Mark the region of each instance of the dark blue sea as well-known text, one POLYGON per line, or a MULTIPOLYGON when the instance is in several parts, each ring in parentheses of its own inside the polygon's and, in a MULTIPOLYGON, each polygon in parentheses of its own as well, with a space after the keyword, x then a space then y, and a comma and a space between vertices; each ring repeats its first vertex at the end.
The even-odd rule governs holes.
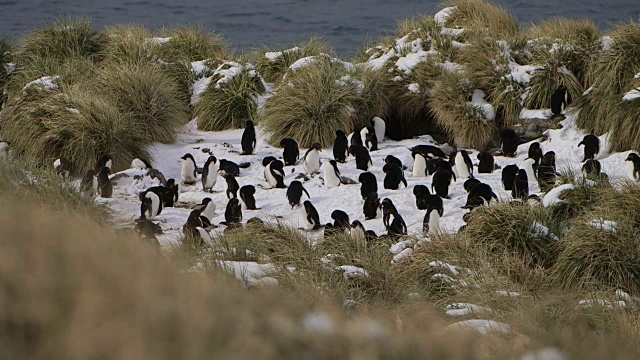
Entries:
MULTIPOLYGON (((201 25, 206 29, 222 34, 233 47, 240 51, 247 50, 265 45, 288 44, 318 34, 342 56, 349 57, 358 51, 368 39, 376 39, 393 31, 397 20, 423 13, 433 14, 438 11, 441 0, 277 0, 179 0, 175 1, 165 0, 87 0, 83 1, 61 0, 0 0, 0 37, 16 37, 59 16, 90 16, 97 27, 125 23, 138 23, 153 29, 175 25, 201 25)), ((517 17, 522 25, 554 17, 591 18, 604 30, 619 21, 640 18, 640 0, 495 0, 495 4, 500 4, 517 17)))

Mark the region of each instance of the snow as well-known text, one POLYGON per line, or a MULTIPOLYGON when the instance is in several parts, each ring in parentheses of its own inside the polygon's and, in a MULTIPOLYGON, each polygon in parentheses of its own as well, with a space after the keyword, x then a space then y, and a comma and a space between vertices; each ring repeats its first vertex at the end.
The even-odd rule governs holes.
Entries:
POLYGON ((439 12, 434 15, 434 19, 437 25, 442 26, 444 26, 449 17, 452 15, 455 10, 457 10, 457 6, 453 6, 455 7, 447 7, 439 11, 439 12))
POLYGON ((409 91, 409 92, 414 93, 418 93, 420 92, 420 88, 419 84, 415 83, 412 83, 407 86, 409 91))
POLYGON ((459 272, 456 267, 448 263, 441 261, 433 261, 429 263, 429 267, 440 268, 445 269, 450 271, 454 276, 458 276, 459 272))
POLYGON ((237 279, 244 283, 247 287, 251 287, 267 283, 271 283, 276 279, 270 280, 263 280, 267 277, 267 273, 276 269, 270 264, 259 264, 255 262, 227 261, 219 261, 218 264, 223 268, 231 273, 233 273, 237 279))
POLYGON ((329 59, 333 63, 338 63, 344 66, 345 70, 348 72, 355 72, 356 68, 352 63, 346 62, 323 53, 316 56, 312 56, 304 57, 299 59, 289 66, 288 70, 294 72, 309 66, 313 64, 317 61, 319 57, 323 57, 329 59))
POLYGON ((364 268, 348 265, 342 265, 344 266, 340 266, 336 267, 336 270, 341 271, 343 272, 343 276, 345 280, 346 280, 359 277, 368 277, 369 273, 364 268))
POLYGON ((442 63, 437 63, 435 64, 444 70, 444 71, 453 72, 463 72, 464 68, 460 65, 449 61, 446 61, 442 63))
MULTIPOLYGON (((252 77, 259 76, 253 65, 248 63, 243 65, 232 61, 226 61, 217 67, 211 76, 199 79, 193 84, 192 88, 191 105, 195 106, 203 92, 209 87, 215 79, 215 89, 220 89, 223 85, 232 81, 235 77, 240 75, 244 72, 246 72, 252 77)), ((207 65, 196 64, 195 68, 192 62, 192 67, 194 71, 199 70, 206 71, 200 67, 207 65)))
POLYGON ((198 79, 192 86, 192 93, 191 100, 190 102, 191 106, 195 106, 199 100, 200 97, 203 92, 207 89, 213 79, 210 77, 205 77, 205 78, 198 79))
POLYGON ((559 350, 555 348, 551 347, 547 347, 537 350, 528 352, 520 356, 518 360, 565 360, 570 359, 565 355, 559 350))
POLYGON ((446 306, 446 315, 452 317, 456 317, 467 316, 473 314, 492 313, 493 311, 488 308, 469 303, 454 303, 446 306))
POLYGON ((332 333, 334 329, 334 323, 328 315, 320 313, 309 313, 311 314, 306 314, 302 320, 302 324, 304 329, 309 332, 327 334, 332 333))
POLYGON ((631 90, 626 93, 625 94, 622 99, 625 101, 630 101, 638 99, 640 99, 640 88, 636 88, 631 90))
POLYGON ((485 92, 477 88, 473 93, 471 102, 467 102, 467 106, 478 108, 483 112, 484 116, 484 120, 490 121, 494 120, 495 116, 495 112, 494 108, 491 104, 484 100, 486 96, 485 92))
POLYGON ((443 27, 441 30, 441 35, 449 36, 454 37, 458 37, 462 35, 464 31, 464 29, 459 29, 449 28, 443 27))
POLYGON ((548 227, 547 227, 540 223, 536 221, 532 224, 532 231, 534 235, 548 236, 554 240, 559 241, 559 238, 555 235, 549 231, 548 227))
POLYGON ((412 70, 416 66, 420 63, 425 61, 430 53, 422 49, 422 39, 417 39, 408 44, 404 45, 404 49, 410 49, 410 52, 406 55, 398 58, 398 59, 395 63, 396 68, 406 74, 411 74, 412 70))
POLYGON ((511 327, 507 324, 499 322, 492 320, 488 320, 474 319, 472 320, 468 320, 462 321, 452 324, 447 327, 449 329, 468 329, 473 330, 483 335, 487 335, 491 333, 495 333, 510 334, 512 333, 511 327))
POLYGON ((148 38, 144 39, 144 44, 146 45, 150 44, 155 45, 162 45, 167 43, 171 41, 172 39, 172 37, 155 37, 151 38, 148 38))
POLYGON ((542 199, 543 206, 547 207, 562 203, 563 201, 558 198, 564 192, 575 188, 573 184, 564 184, 550 190, 542 199))
POLYGON ((615 234, 616 233, 616 229, 617 223, 613 221, 600 219, 596 219, 589 222, 588 225, 602 231, 613 233, 615 234))
POLYGON ((66 110, 73 114, 79 115, 80 113, 80 111, 74 108, 66 108, 66 110))
POLYGON ((55 77, 48 76, 44 76, 28 83, 23 87, 22 91, 24 92, 28 89, 34 86, 39 90, 50 90, 57 89, 58 85, 53 82, 60 80, 60 76, 53 76, 55 77))
POLYGON ((193 62, 191 64, 192 72, 198 75, 200 75, 209 70, 209 68, 208 64, 211 60, 201 60, 203 61, 199 61, 193 62))
POLYGON ((298 47, 292 47, 294 48, 287 49, 283 51, 279 52, 267 52, 263 55, 271 62, 274 62, 285 54, 291 53, 292 52, 296 52, 302 50, 298 47))
POLYGON ((610 51, 612 47, 615 43, 613 39, 609 36, 604 36, 600 38, 601 48, 602 46, 602 51, 606 52, 610 51))
POLYGON ((622 300, 614 301, 602 299, 588 299, 584 300, 580 300, 577 307, 588 308, 599 306, 611 309, 615 307, 626 308, 627 306, 626 302, 622 300))
POLYGON ((506 291, 502 290, 498 290, 494 292, 498 295, 508 297, 520 297, 521 295, 520 293, 516 292, 506 291))
POLYGON ((403 250, 392 258, 392 263, 398 263, 409 257, 413 252, 414 251, 412 248, 408 248, 403 250))
POLYGON ((519 117, 523 120, 538 119, 545 119, 549 118, 552 114, 551 110, 549 109, 544 109, 532 110, 524 108, 523 108, 520 113, 519 117))
POLYGON ((526 65, 521 65, 513 61, 509 61, 508 65, 510 70, 510 74, 506 77, 520 84, 525 85, 529 84, 536 70, 542 68, 538 66, 526 65))

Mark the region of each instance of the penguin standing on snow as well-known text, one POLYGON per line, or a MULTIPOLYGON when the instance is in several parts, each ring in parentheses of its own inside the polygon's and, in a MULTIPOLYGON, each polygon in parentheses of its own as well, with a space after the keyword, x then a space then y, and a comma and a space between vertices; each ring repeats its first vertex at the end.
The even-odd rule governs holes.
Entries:
POLYGON ((478 173, 492 173, 495 169, 494 157, 488 152, 484 151, 483 151, 479 153, 478 152, 477 158, 479 161, 478 169, 478 173))
POLYGON ((235 177, 231 175, 225 173, 224 178, 225 178, 227 187, 226 188, 226 194, 228 198, 229 199, 236 198, 238 197, 237 193, 238 193, 240 187, 235 177))
POLYGON ((356 169, 364 171, 368 171, 372 165, 372 161, 368 151, 364 146, 360 145, 352 145, 349 149, 349 153, 356 158, 356 169))
POLYGON ((517 135, 513 129, 507 128, 503 128, 500 133, 501 141, 501 147, 504 157, 515 157, 519 140, 517 135))
POLYGON ((455 159, 455 166, 459 177, 465 179, 473 176, 473 164, 471 160, 467 151, 465 150, 461 150, 456 153, 455 159))
POLYGON ((592 134, 584 136, 583 140, 578 144, 578 147, 584 145, 584 157, 582 161, 583 163, 589 159, 595 159, 595 155, 599 153, 600 145, 599 138, 592 134))
POLYGON ((377 184, 377 180, 374 174, 370 172, 364 172, 359 175, 358 181, 362 184, 360 190, 362 198, 366 199, 369 194, 373 192, 377 193, 378 189, 377 184))
POLYGON ((141 206, 141 219, 152 219, 156 217, 161 213, 162 209, 162 202, 160 194, 156 191, 151 190, 153 189, 148 189, 140 194, 141 206))
POLYGON ((477 185, 481 184, 481 182, 477 179, 469 179, 465 181, 463 185, 464 190, 468 193, 477 185))
POLYGON ((60 157, 54 161, 54 168, 56 171, 56 173, 66 180, 69 178, 71 166, 69 161, 65 158, 64 157, 60 157))
POLYGON ((537 175, 540 186, 550 186, 555 184, 556 176, 555 153, 556 152, 550 151, 545 153, 539 166, 537 171, 537 175))
POLYGON ((324 183, 327 188, 331 188, 339 186, 341 183, 341 175, 335 160, 331 160, 322 166, 323 172, 324 183))
POLYGON ((565 85, 560 85, 554 92, 551 97, 551 102, 550 107, 554 117, 561 115, 571 101, 570 96, 565 85))
POLYGON ((334 142, 333 149, 333 155, 336 162, 344 163, 349 153, 348 149, 349 147, 349 142, 345 134, 342 130, 336 130, 336 138, 334 142))
POLYGON ((250 163, 242 163, 239 165, 232 161, 231 161, 224 159, 220 159, 219 164, 219 170, 222 176, 226 175, 224 174, 230 175, 235 177, 239 177, 240 175, 240 169, 241 165, 244 169, 245 168, 250 166, 250 163))
MULTIPOLYGON (((427 159, 427 175, 433 175, 436 171, 441 170, 446 170, 452 172, 454 182, 457 181, 454 170, 452 166, 452 162, 439 158, 432 159, 427 159)), ((455 156, 452 158, 455 159, 455 156)))
POLYGON ((363 128, 365 129, 362 130, 367 129, 367 133, 365 134, 365 138, 363 141, 363 145, 370 151, 377 151, 378 149, 378 143, 376 135, 373 129, 363 128))
POLYGON ((216 206, 212 199, 208 197, 203 199, 202 199, 201 203, 193 207, 194 210, 198 210, 200 211, 200 215, 204 217, 211 223, 213 218, 215 214, 216 206))
POLYGON ((190 214, 186 222, 183 226, 183 234, 187 237, 204 241, 210 240, 208 233, 205 234, 198 229, 203 229, 211 226, 210 222, 208 221, 206 217, 202 216, 200 210, 194 209, 190 214))
POLYGON ((360 221, 356 220, 355 220, 351 223, 350 227, 349 232, 350 237, 355 240, 362 244, 364 246, 366 246, 365 228, 364 227, 360 221))
POLYGON ((321 226, 319 216, 319 214, 317 210, 309 200, 305 200, 303 204, 306 225, 305 228, 307 230, 318 230, 321 226))
POLYGON ((294 180, 290 184, 287 190, 286 195, 290 205, 292 209, 297 205, 299 205, 303 192, 310 198, 309 194, 300 181, 294 180))
POLYGON ((383 142, 384 140, 386 129, 386 124, 384 120, 378 117, 374 117, 371 122, 375 132, 376 136, 378 142, 383 142))
POLYGON ((298 142, 294 139, 290 138, 285 138, 281 140, 280 144, 283 148, 283 158, 285 166, 294 166, 298 160, 300 155, 299 146, 298 142))
POLYGON ((498 200, 497 195, 493 191, 490 185, 482 183, 480 183, 470 188, 466 203, 462 208, 471 210, 479 206, 488 205, 493 199, 498 200))
POLYGON ((413 151, 412 156, 414 160, 413 169, 412 171, 413 177, 426 177, 427 175, 427 161, 423 154, 418 152, 413 151))
POLYGON ((101 197, 106 198, 112 198, 113 187, 111 181, 109 177, 110 172, 110 168, 105 166, 100 169, 97 176, 97 192, 101 197))
POLYGON ((366 220, 375 219, 378 215, 378 210, 380 206, 380 201, 377 192, 372 192, 367 195, 363 207, 363 211, 366 220))
POLYGON ((585 176, 593 175, 594 176, 600 176, 601 172, 601 165, 599 161, 598 160, 588 159, 582 167, 582 171, 585 176))
POLYGON ((364 144, 362 138, 360 134, 360 131, 357 130, 347 136, 349 143, 350 147, 351 146, 357 145, 364 146, 364 144))
POLYGON ((313 143, 311 147, 308 149, 303 158, 304 162, 304 168, 306 173, 310 175, 318 172, 320 167, 320 152, 322 151, 320 143, 313 143))
POLYGON ((386 198, 381 203, 383 211, 383 223, 387 231, 387 235, 393 238, 403 235, 407 235, 407 227, 405 222, 401 215, 398 213, 396 208, 390 199, 386 198))
POLYGON ((427 186, 421 185, 415 185, 413 189, 413 193, 416 199, 416 207, 420 210, 426 210, 428 205, 428 196, 431 195, 429 190, 427 186))
POLYGON ((517 165, 512 164, 512 165, 505 166, 502 171, 502 176, 501 178, 503 186, 506 191, 511 191, 513 188, 517 173, 519 169, 517 165))
POLYGON ((389 163, 384 165, 382 170, 386 174, 383 183, 385 189, 396 190, 400 189, 400 184, 403 184, 405 188, 408 186, 407 182, 404 176, 404 173, 401 168, 396 165, 397 164, 389 163))
POLYGON ((439 221, 442 216, 444 212, 442 199, 438 196, 433 195, 429 195, 428 200, 427 211, 423 220, 423 232, 428 234, 433 235, 438 233, 440 228, 439 221))
POLYGON ((238 224, 242 222, 242 212, 240 203, 237 198, 231 198, 228 203, 225 210, 225 222, 220 223, 229 226, 234 224, 238 224))
POLYGON ((537 178, 536 173, 534 169, 535 164, 535 160, 531 158, 527 158, 519 165, 520 169, 524 169, 526 171, 529 182, 530 181, 537 183, 537 178))
POLYGON ((195 184, 197 180, 197 174, 196 172, 197 168, 196 163, 193 157, 190 153, 187 153, 180 158, 183 160, 181 170, 181 176, 183 184, 191 185, 195 184))
POLYGON ((97 163, 95 170, 96 173, 99 173, 102 168, 105 167, 110 168, 108 169, 113 169, 112 160, 110 156, 105 154, 98 158, 97 163))
POLYGON ((245 128, 243 134, 241 138, 241 143, 242 151, 241 155, 252 155, 254 152, 256 144, 256 136, 254 124, 251 120, 246 120, 245 124, 245 128))
POLYGON ((243 201, 245 205, 248 210, 258 210, 258 208, 256 208, 254 195, 256 191, 254 186, 252 185, 246 185, 241 187, 239 191, 241 200, 243 201))
POLYGON ((448 191, 453 175, 450 171, 444 170, 438 170, 433 174, 432 178, 432 182, 431 186, 434 193, 442 198, 449 199, 448 191))
POLYGON ((272 179, 272 176, 270 170, 270 162, 278 160, 274 157, 272 156, 268 156, 264 158, 263 157, 262 164, 264 168, 263 171, 265 181, 267 181, 271 186, 275 186, 275 180, 272 179), (274 185, 272 185, 272 181, 274 185))
POLYGON ((529 180, 525 169, 519 169, 516 175, 512 190, 512 197, 515 199, 521 199, 525 202, 529 196, 529 180))
POLYGON ((447 158, 447 156, 442 149, 436 146, 430 145, 417 145, 408 149, 412 152, 416 152, 420 153, 427 159, 428 159, 432 157, 447 158))
POLYGON ((267 165, 268 169, 268 175, 267 180, 270 186, 277 188, 286 188, 286 185, 284 183, 284 165, 282 161, 278 160, 273 160, 267 165))
POLYGON ((539 142, 533 142, 530 146, 528 150, 528 157, 534 159, 535 161, 534 166, 534 170, 537 170, 537 168, 541 162, 541 161, 543 157, 543 152, 541 146, 539 142))
POLYGON ((331 215, 332 220, 334 220, 332 227, 335 231, 336 230, 346 229, 350 227, 350 224, 349 217, 347 213, 341 210, 334 210, 331 215))
POLYGON ((634 153, 630 153, 626 159, 624 160, 630 162, 632 166, 629 166, 630 170, 629 172, 631 176, 634 180, 636 180, 640 179, 640 156, 637 155, 639 154, 634 153))
POLYGON ((215 156, 210 156, 207 160, 203 169, 202 178, 202 184, 204 192, 213 192, 212 188, 216 185, 219 167, 218 161, 215 156))

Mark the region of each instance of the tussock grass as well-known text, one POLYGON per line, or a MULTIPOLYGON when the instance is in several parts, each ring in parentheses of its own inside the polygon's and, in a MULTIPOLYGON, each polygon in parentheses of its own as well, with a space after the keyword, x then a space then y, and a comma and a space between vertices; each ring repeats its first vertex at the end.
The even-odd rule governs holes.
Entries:
POLYGON ((318 37, 313 37, 303 42, 289 46, 280 46, 275 49, 264 48, 260 55, 257 59, 256 64, 257 68, 267 82, 276 82, 282 79, 290 66, 299 59, 310 56, 316 56, 322 54, 333 54, 333 50, 318 37), (272 58, 265 56, 269 52, 272 58))
POLYGON ((297 139, 301 147, 308 147, 317 141, 324 147, 331 145, 335 138, 335 131, 339 129, 349 133, 353 130, 356 124, 354 113, 354 104, 358 101, 357 86, 353 81, 337 81, 348 74, 342 64, 332 62, 328 59, 320 58, 315 63, 297 71, 290 73, 267 101, 263 110, 262 125, 265 131, 271 134, 269 142, 273 144, 278 144, 282 138, 291 137, 297 139))
POLYGON ((178 128, 189 121, 188 110, 185 100, 181 101, 181 94, 176 83, 172 81, 162 70, 159 66, 148 63, 121 63, 108 66, 102 69, 99 74, 99 87, 105 97, 110 99, 117 108, 139 126, 141 134, 145 135, 145 143, 157 142, 166 143, 171 143, 175 141, 178 128))
POLYGON ((193 110, 194 116, 198 118, 198 129, 208 131, 217 131, 231 129, 243 128, 245 119, 254 120, 258 119, 257 108, 257 98, 265 89, 260 74, 256 72, 251 64, 242 64, 231 62, 225 62, 217 68, 210 77, 211 81, 209 85, 201 95, 193 110))
POLYGON ((502 77, 496 85, 492 94, 491 95, 491 102, 496 110, 496 121, 499 127, 504 128, 510 128, 519 122, 520 114, 523 108, 522 101, 522 97, 525 93, 525 88, 518 82, 508 78, 502 77))
MULTIPOLYGON (((12 55, 11 53, 12 49, 12 45, 8 40, 0 38, 0 89, 4 89, 5 84, 7 83, 9 76, 8 70, 4 65, 11 62, 12 55)), ((1 98, 4 95, 0 95, 1 98)))
POLYGON ((124 62, 126 63, 131 62, 147 62, 151 61, 155 48, 158 46, 152 42, 144 40, 152 37, 152 32, 142 25, 132 24, 126 25, 117 25, 105 28, 105 33, 108 37, 108 41, 106 45, 107 61, 124 62))
POLYGON ((566 67, 564 62, 556 57, 552 53, 547 53, 548 57, 535 72, 532 77, 523 104, 527 109, 539 109, 550 108, 552 93, 561 85, 565 85, 572 99, 576 99, 580 97, 584 91, 580 82, 572 72, 566 67))
POLYGON ((205 32, 201 27, 176 27, 171 29, 164 29, 160 31, 160 36, 172 38, 167 42, 160 44, 156 50, 157 56, 165 62, 173 63, 183 61, 189 62, 198 61, 209 59, 224 59, 230 57, 225 40, 218 34, 205 32))
POLYGON ((508 66, 509 58, 504 55, 499 45, 494 39, 488 38, 476 39, 470 46, 465 47, 460 51, 459 60, 461 64, 464 64, 467 74, 473 78, 476 85, 479 88, 488 92, 492 93, 501 77, 506 76, 509 70, 508 66))
POLYGON ((360 82, 358 90, 358 98, 355 102, 356 114, 355 113, 357 126, 368 126, 372 118, 376 116, 386 120, 390 114, 393 95, 391 91, 391 86, 388 81, 384 72, 380 70, 374 70, 364 67, 358 67, 354 76, 355 80, 360 82))
POLYGON ((501 7, 482 0, 454 0, 443 3, 447 7, 458 7, 452 12, 450 17, 445 22, 445 26, 456 28, 464 28, 476 34, 496 38, 512 36, 520 33, 520 27, 516 18, 501 7))

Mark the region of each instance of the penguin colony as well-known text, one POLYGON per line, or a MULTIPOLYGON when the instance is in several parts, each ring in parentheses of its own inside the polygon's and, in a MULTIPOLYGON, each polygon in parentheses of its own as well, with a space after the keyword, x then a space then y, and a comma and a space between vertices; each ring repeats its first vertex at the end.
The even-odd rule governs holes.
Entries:
MULTIPOLYGON (((506 165, 503 169, 496 165, 492 154, 484 151, 478 153, 475 166, 467 150, 459 149, 447 155, 441 148, 431 145, 417 145, 406 150, 414 160, 410 170, 396 157, 389 155, 384 159, 384 164, 374 164, 369 153, 378 150, 379 143, 384 141, 385 121, 375 117, 370 125, 348 135, 338 129, 332 151, 333 159, 320 161, 323 151, 319 143, 314 143, 301 158, 298 142, 290 138, 281 139, 280 145, 283 149, 281 160, 273 156, 257 159, 262 166, 266 188, 260 184, 239 184, 238 179, 242 168, 250 167, 251 163, 237 163, 210 154, 203 167, 199 167, 192 155, 186 152, 181 158, 180 179, 170 179, 139 193, 140 211, 134 227, 143 239, 158 245, 156 235, 163 233, 160 225, 154 223, 165 208, 175 206, 179 199, 179 186, 194 187, 200 180, 203 192, 213 193, 220 175, 224 180, 224 192, 228 200, 227 204, 219 204, 224 211, 224 221, 219 223, 231 229, 243 225, 243 211, 259 210, 260 194, 256 189, 286 188, 286 198, 291 210, 300 214, 299 228, 309 231, 323 230, 325 235, 344 233, 365 244, 387 238, 393 239, 407 234, 407 224, 390 197, 381 199, 378 194, 380 183, 385 190, 397 190, 408 186, 405 174, 415 178, 431 178, 431 186, 415 185, 413 189, 416 210, 424 213, 422 228, 426 237, 440 232, 440 218, 445 214, 450 184, 462 181, 468 199, 462 208, 470 211, 500 201, 490 185, 482 182, 482 174, 500 172, 504 190, 511 192, 513 202, 528 202, 537 199, 532 190, 536 187, 543 189, 553 186, 557 179, 556 158, 554 151, 544 152, 539 142, 532 143, 528 151, 528 158, 520 163, 506 165), (387 233, 378 235, 368 229, 358 220, 350 221, 349 214, 338 208, 331 213, 332 222, 322 224, 320 214, 313 204, 313 200, 303 183, 313 176, 320 176, 327 189, 345 185, 359 184, 363 213, 366 220, 381 219, 387 233), (355 158, 355 166, 360 172, 357 182, 342 176, 340 169, 351 155, 355 158), (305 172, 287 184, 285 167, 301 165, 305 172), (383 170, 384 178, 379 180, 369 169, 383 170)), ((211 241, 210 230, 219 227, 212 223, 217 207, 211 197, 205 197, 200 204, 194 205, 183 227, 183 234, 201 244, 211 241)), ((97 160, 95 168, 87 171, 80 184, 81 191, 105 198, 111 197, 113 192, 112 175, 113 162, 107 154, 97 160)), ((594 135, 587 135, 576 147, 582 147, 584 152, 582 170, 585 176, 607 177, 596 157, 600 151, 600 140, 594 135)), ((500 134, 502 156, 515 157, 520 140, 512 129, 503 129, 500 134)), ((256 135, 253 123, 248 120, 241 141, 242 155, 252 157, 256 150, 256 135)), ((65 158, 54 160, 54 168, 61 177, 68 179, 72 170, 72 162, 65 158)), ((634 178, 640 180, 640 156, 632 152, 626 159, 634 178)), ((142 158, 131 161, 131 168, 154 170, 151 164, 142 158)), ((249 219, 247 223, 259 220, 249 219)))

